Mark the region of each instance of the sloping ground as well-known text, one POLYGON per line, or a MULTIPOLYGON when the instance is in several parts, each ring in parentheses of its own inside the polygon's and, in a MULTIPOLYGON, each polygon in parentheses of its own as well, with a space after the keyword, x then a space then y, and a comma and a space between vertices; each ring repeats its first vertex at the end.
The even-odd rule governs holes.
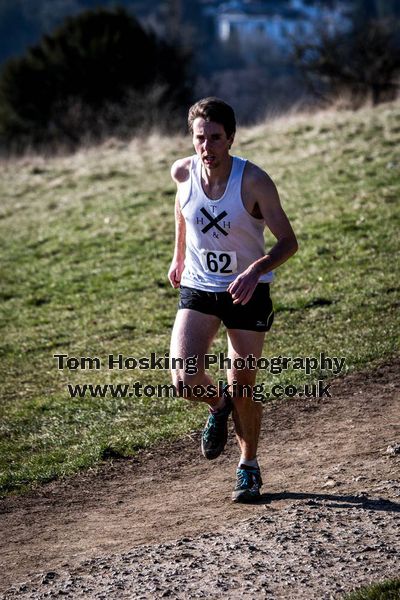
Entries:
MULTIPOLYGON (((70 397, 68 386, 89 384, 101 386, 127 384, 137 379, 142 385, 170 384, 168 369, 109 369, 108 356, 138 357, 163 356, 168 352, 178 293, 168 283, 167 273, 173 251, 175 187, 168 173, 173 160, 193 152, 189 136, 178 138, 153 135, 124 142, 109 141, 101 147, 82 149, 73 156, 47 158, 34 156, 0 163, 0 494, 71 475, 108 457, 135 456, 138 448, 149 448, 164 439, 175 439, 203 426, 204 408, 188 411, 178 399, 103 397, 70 397), (59 368, 53 354, 74 357, 100 357, 100 369, 59 368)), ((356 111, 294 115, 238 132, 233 151, 261 165, 275 181, 300 243, 299 252, 279 269, 272 291, 276 319, 265 345, 265 356, 303 357, 321 355, 344 357, 347 373, 373 365, 397 353, 400 336, 399 293, 400 213, 398 209, 400 128, 400 102, 395 102, 356 111)), ((265 372, 268 384, 302 384, 310 381, 303 369, 291 369, 280 374, 265 372)), ((226 351, 225 333, 222 328, 211 351, 226 351)), ((266 249, 274 242, 273 235, 266 231, 266 249)), ((231 488, 233 475, 231 466, 225 485, 231 488)), ((323 368, 314 379, 327 377, 329 372, 323 368)), ((218 370, 209 373, 217 379, 218 370)))
POLYGON ((374 371, 355 374, 333 382, 331 399, 280 401, 266 408, 259 455, 264 475, 264 493, 258 505, 235 505, 230 502, 238 451, 232 438, 224 455, 210 464, 199 456, 199 433, 144 453, 137 460, 118 461, 88 473, 44 487, 24 497, 7 498, 1 502, 0 560, 1 586, 5 598, 42 598, 66 596, 72 598, 219 598, 227 595, 231 598, 336 598, 356 586, 398 575, 400 536, 398 469, 400 463, 395 444, 400 442, 400 359, 394 359, 374 371))

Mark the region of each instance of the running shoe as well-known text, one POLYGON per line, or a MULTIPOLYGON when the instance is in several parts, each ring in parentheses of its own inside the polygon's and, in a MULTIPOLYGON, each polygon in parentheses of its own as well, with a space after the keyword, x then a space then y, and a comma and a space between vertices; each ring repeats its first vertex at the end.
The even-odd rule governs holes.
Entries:
POLYGON ((201 445, 202 454, 206 458, 210 460, 217 458, 223 451, 227 441, 228 433, 228 427, 227 425, 230 413, 232 413, 233 405, 229 395, 225 394, 225 406, 219 410, 214 412, 210 412, 204 429, 202 434, 201 445))
POLYGON ((260 498, 260 489, 263 484, 259 467, 252 467, 245 465, 240 465, 236 472, 237 476, 236 486, 232 494, 232 500, 235 502, 249 503, 255 501, 260 498))

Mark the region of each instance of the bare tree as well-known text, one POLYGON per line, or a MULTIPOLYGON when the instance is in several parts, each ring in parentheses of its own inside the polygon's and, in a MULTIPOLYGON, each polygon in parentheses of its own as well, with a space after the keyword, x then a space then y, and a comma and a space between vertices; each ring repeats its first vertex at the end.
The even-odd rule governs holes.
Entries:
POLYGON ((301 70, 311 91, 322 100, 326 101, 344 93, 349 96, 354 107, 369 99, 375 104, 392 99, 396 96, 399 88, 400 62, 400 36, 398 32, 398 20, 373 19, 366 21, 359 25, 354 25, 349 31, 337 31, 332 33, 319 29, 314 38, 305 42, 298 41, 294 42, 294 60, 301 70))

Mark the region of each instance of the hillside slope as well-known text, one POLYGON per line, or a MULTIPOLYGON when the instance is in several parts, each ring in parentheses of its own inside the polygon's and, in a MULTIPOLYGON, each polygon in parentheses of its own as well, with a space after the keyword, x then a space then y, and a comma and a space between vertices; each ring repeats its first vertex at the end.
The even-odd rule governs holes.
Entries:
MULTIPOLYGON (((165 356, 178 298, 169 285, 166 275, 172 253, 174 233, 173 208, 175 191, 169 176, 169 166, 176 158, 192 153, 190 138, 162 138, 154 135, 125 144, 113 142, 66 157, 44 159, 36 157, 2 163, 0 179, 0 268, 1 280, 0 303, 1 401, 0 484, 5 493, 76 472, 108 457, 128 456, 165 438, 173 439, 200 427, 204 419, 204 406, 189 407, 182 400, 152 397, 98 398, 70 398, 67 385, 124 383, 169 384, 168 370, 109 370, 107 356, 165 356), (101 358, 101 369, 59 369, 54 354, 101 358)), ((288 118, 238 132, 234 151, 264 167, 275 181, 299 239, 300 249, 294 258, 279 269, 273 291, 276 319, 265 345, 264 356, 308 357, 324 355, 345 358, 345 373, 375 365, 398 353, 399 325, 399 219, 398 200, 399 178, 400 105, 396 103, 352 113, 324 113, 288 118)), ((331 370, 318 368, 308 375, 303 371, 260 372, 260 381, 299 384, 332 377, 331 370)), ((226 349, 222 330, 213 348, 218 353, 226 349)), ((273 242, 272 235, 266 234, 267 249, 273 242)), ((211 373, 220 379, 221 373, 214 369, 211 373)))

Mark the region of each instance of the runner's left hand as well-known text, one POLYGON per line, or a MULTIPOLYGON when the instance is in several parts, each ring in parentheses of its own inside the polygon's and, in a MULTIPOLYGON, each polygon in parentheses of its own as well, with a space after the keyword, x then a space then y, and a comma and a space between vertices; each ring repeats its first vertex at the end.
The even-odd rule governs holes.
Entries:
POLYGON ((241 304, 245 305, 251 298, 259 280, 259 275, 254 267, 250 267, 242 273, 228 286, 227 290, 232 296, 234 304, 241 304))

